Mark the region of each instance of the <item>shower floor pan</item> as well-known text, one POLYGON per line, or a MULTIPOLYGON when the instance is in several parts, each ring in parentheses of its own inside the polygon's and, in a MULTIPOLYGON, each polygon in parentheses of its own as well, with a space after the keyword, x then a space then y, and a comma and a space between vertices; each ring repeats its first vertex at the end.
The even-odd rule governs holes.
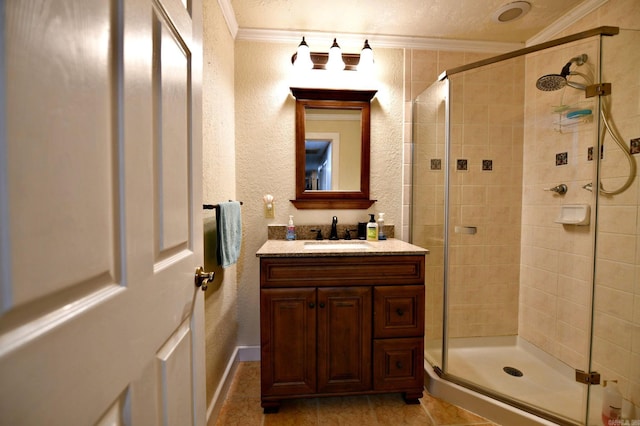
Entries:
MULTIPOLYGON (((575 370, 517 336, 470 338, 451 339, 449 347, 448 373, 475 384, 553 413, 557 416, 572 419, 582 419, 585 408, 587 387, 574 381, 575 370), (513 369, 518 370, 523 376, 515 375, 513 369)), ((461 393, 462 400, 454 398, 453 402, 487 417, 504 424, 514 414, 522 411, 501 403, 489 408, 481 409, 488 402, 499 402, 487 397, 488 401, 473 401, 461 393), (501 417, 496 409, 504 406, 510 413, 501 413, 508 418, 501 417)), ((436 377, 429 377, 428 390, 437 397, 440 391, 443 398, 451 397, 451 389, 446 389, 447 384, 455 385, 436 377)), ((535 416, 525 415, 530 421, 519 420, 519 424, 551 424, 535 416)), ((436 375, 428 365, 427 372, 431 375, 436 375)), ((438 358, 439 354, 431 353, 438 358)))

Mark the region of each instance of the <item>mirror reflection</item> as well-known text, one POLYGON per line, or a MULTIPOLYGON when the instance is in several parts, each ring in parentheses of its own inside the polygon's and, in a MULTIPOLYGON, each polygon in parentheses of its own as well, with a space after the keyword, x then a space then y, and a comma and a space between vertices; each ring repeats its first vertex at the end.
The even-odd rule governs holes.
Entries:
POLYGON ((307 107, 305 109, 305 191, 359 191, 361 174, 361 121, 362 109, 345 109, 335 108, 331 109, 307 107))
POLYGON ((295 199, 290 200, 297 209, 367 209, 376 201, 370 199, 370 119, 371 111, 370 102, 376 92, 375 90, 348 90, 292 87, 291 92, 296 99, 295 112, 295 155, 296 159, 295 182, 295 199))

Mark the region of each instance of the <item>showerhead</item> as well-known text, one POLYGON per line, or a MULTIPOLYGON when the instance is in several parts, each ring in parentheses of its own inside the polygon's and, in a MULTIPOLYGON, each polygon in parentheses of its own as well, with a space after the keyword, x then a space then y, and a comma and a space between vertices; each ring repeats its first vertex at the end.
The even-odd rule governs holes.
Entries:
POLYGON ((553 91, 561 89, 567 85, 577 89, 584 90, 585 86, 581 84, 572 82, 567 80, 567 76, 573 74, 570 70, 571 64, 575 63, 579 66, 583 65, 587 60, 587 54, 582 54, 582 55, 572 58, 562 69, 560 74, 551 74, 545 75, 539 78, 536 83, 537 88, 542 91, 553 91))
POLYGON ((549 74, 541 77, 537 80, 536 85, 537 88, 542 91, 553 91, 561 89, 567 85, 567 81, 566 77, 560 74, 549 74))

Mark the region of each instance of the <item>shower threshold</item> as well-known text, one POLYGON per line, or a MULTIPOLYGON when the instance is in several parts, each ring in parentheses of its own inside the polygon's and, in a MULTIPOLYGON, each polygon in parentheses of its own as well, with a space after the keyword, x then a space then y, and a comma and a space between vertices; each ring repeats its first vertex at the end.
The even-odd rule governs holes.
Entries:
MULTIPOLYGON (((528 405, 541 408, 540 412, 549 412, 553 417, 572 419, 577 423, 581 420, 585 411, 587 387, 574 381, 574 371, 568 366, 517 336, 506 336, 502 337, 470 338, 450 339, 449 352, 446 377, 451 380, 440 378, 429 363, 425 363, 427 374, 427 389, 434 395, 466 408, 501 424, 537 425, 542 424, 557 424, 480 393, 467 388, 486 389, 517 405, 528 405)), ((434 357, 433 351, 427 350, 428 358, 434 357)))

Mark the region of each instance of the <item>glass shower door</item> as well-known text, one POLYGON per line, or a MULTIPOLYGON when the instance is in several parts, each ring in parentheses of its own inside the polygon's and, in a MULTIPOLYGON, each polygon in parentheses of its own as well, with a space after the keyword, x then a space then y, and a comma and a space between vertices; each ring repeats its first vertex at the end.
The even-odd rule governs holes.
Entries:
MULTIPOLYGON (((640 229, 638 223, 640 187, 636 169, 629 187, 616 194, 599 194, 596 258, 592 360, 591 370, 601 374, 601 385, 592 386, 589 401, 589 425, 603 425, 607 419, 603 415, 612 419, 612 424, 627 425, 640 425, 640 229), (620 393, 616 397, 616 387, 620 393)), ((616 192, 627 184, 630 168, 627 158, 606 128, 607 124, 613 133, 632 154, 640 152, 640 72, 640 31, 621 29, 619 35, 612 37, 604 37, 602 41, 602 82, 612 83, 612 93, 602 98, 605 115, 600 120, 603 137, 603 157, 600 167, 600 182, 605 191, 616 192)), ((637 155, 632 155, 633 162, 637 161, 637 155)))
POLYGON ((539 76, 558 72, 571 58, 585 53, 589 59, 578 71, 591 80, 599 71, 599 37, 595 37, 451 75, 448 80, 432 86, 418 98, 415 106, 413 242, 430 248, 431 271, 427 278, 427 359, 439 369, 447 379, 539 415, 564 422, 585 424, 588 386, 575 381, 575 370, 589 371, 596 195, 582 187, 596 178, 598 138, 598 97, 585 101, 584 92, 570 87, 554 92, 541 92, 535 87, 539 76), (582 224, 562 223, 561 215, 567 206, 583 207, 590 212, 582 224), (579 116, 579 120, 568 118, 569 111, 591 110, 590 116, 579 116))
POLYGON ((435 82, 416 98, 413 105, 413 153, 412 202, 413 206, 411 215, 412 243, 431 250, 426 259, 425 272, 425 357, 430 364, 439 368, 443 368, 443 318, 445 285, 444 280, 445 249, 444 240, 446 163, 447 159, 446 140, 446 100, 449 88, 448 80, 435 82))

